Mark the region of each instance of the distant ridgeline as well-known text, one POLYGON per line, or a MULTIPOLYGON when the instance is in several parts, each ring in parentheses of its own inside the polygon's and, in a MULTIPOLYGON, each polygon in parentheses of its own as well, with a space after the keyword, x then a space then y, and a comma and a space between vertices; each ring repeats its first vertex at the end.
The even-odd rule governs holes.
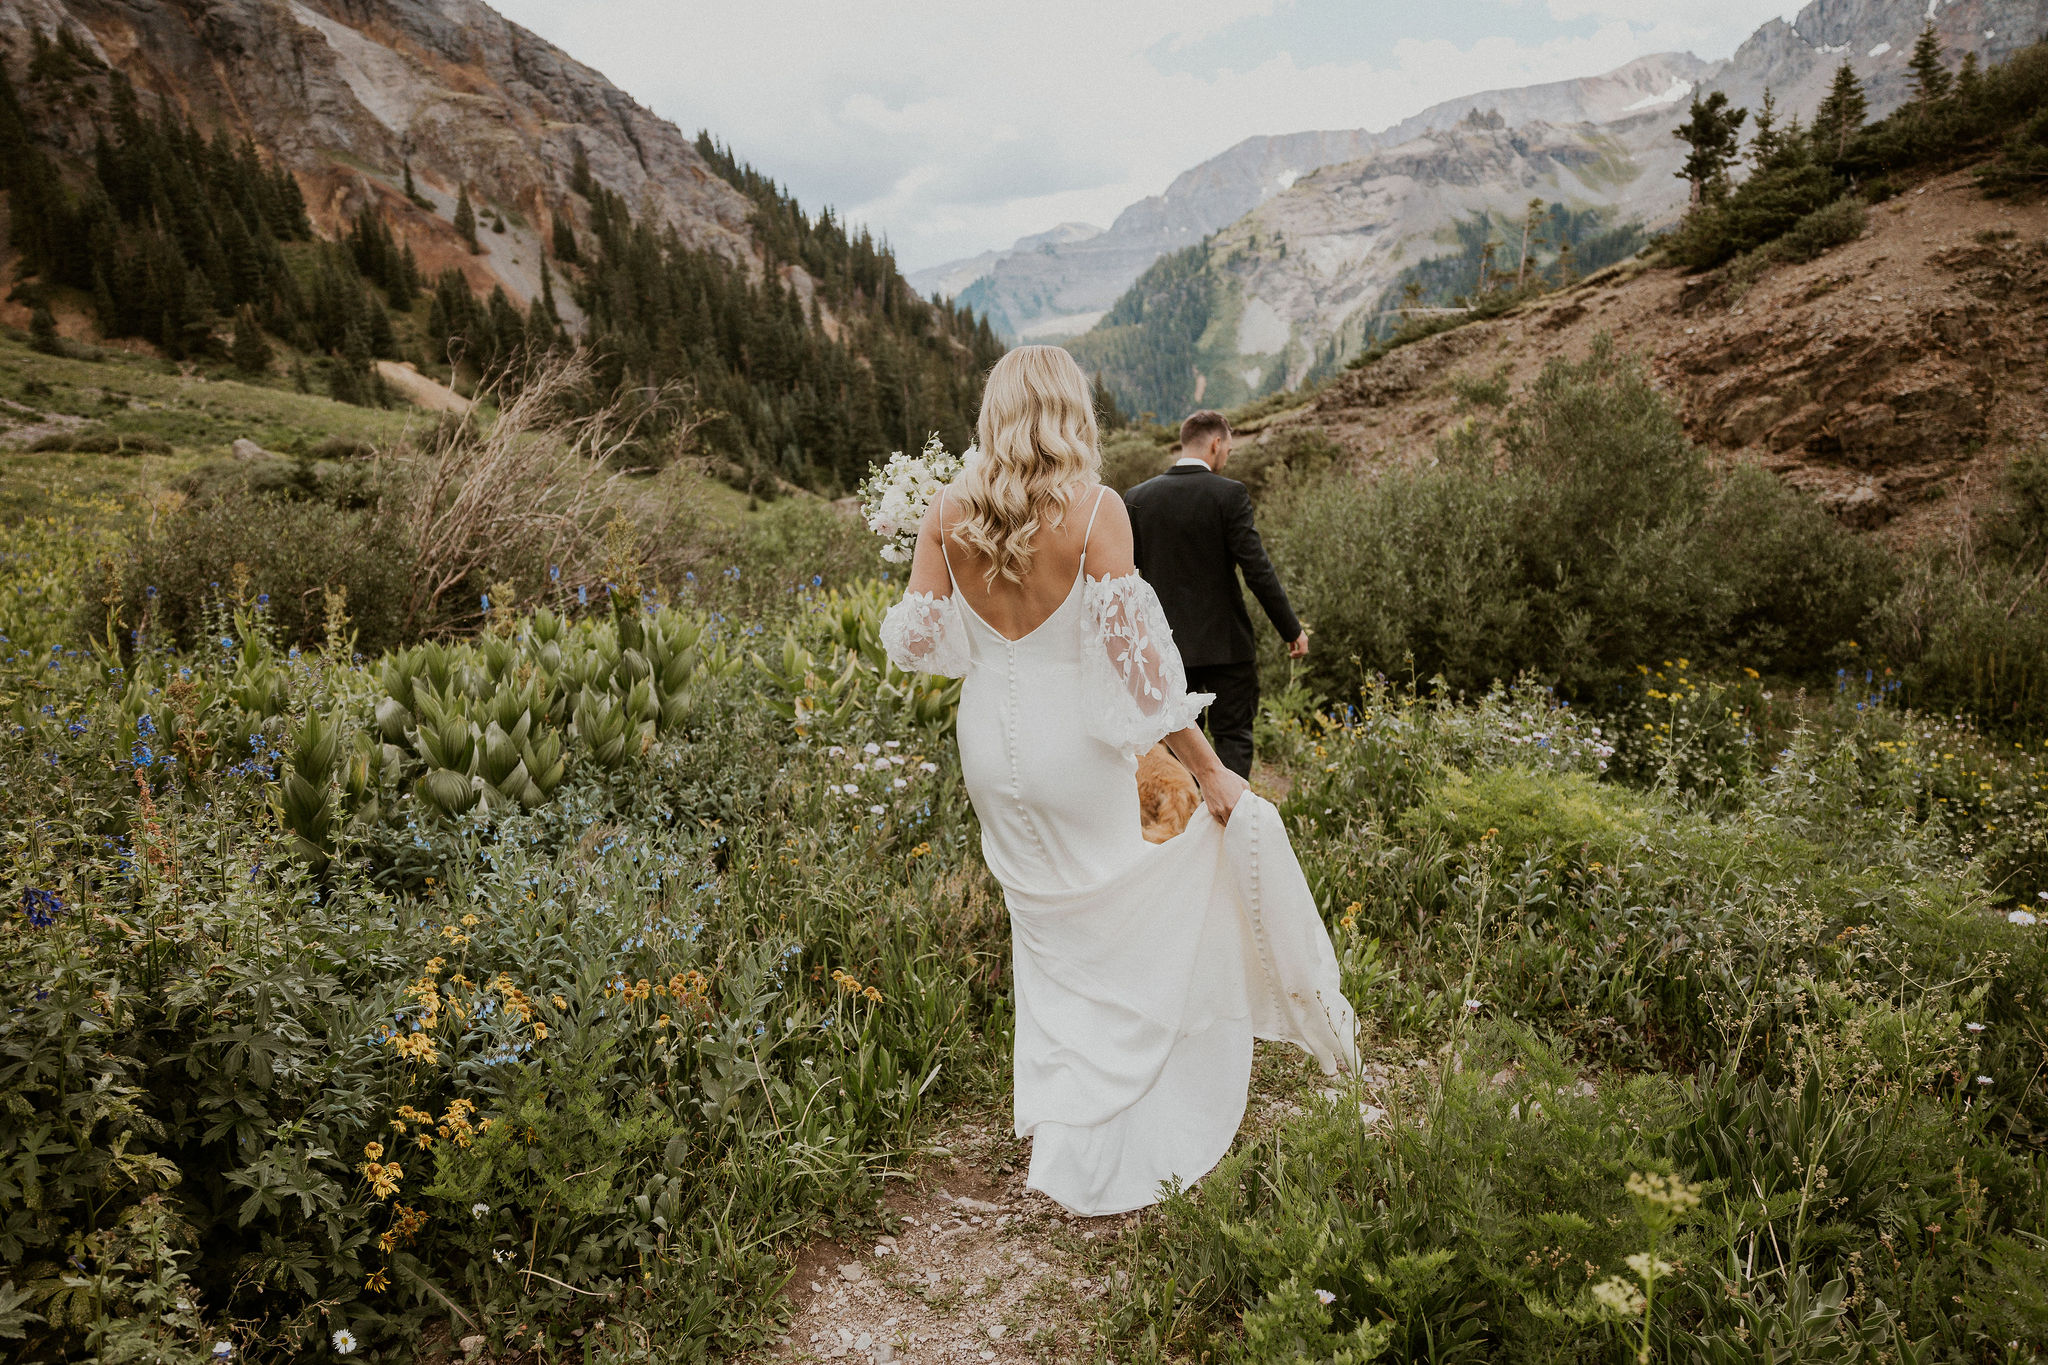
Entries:
MULTIPOLYGON (((331 242, 316 235, 297 181, 244 138, 204 133, 168 106, 146 111, 130 83, 68 34, 38 39, 19 93, 0 66, 0 188, 9 195, 11 245, 21 253, 14 295, 36 310, 38 327, 54 338, 53 305, 90 310, 104 336, 142 338, 173 360, 232 361, 253 373, 274 368, 274 342, 289 349, 285 367, 305 386, 316 376, 335 398, 370 405, 389 401, 371 360, 404 358, 467 387, 492 379, 513 384, 539 356, 582 340, 592 347, 605 398, 649 405, 648 393, 682 393, 686 402, 652 412, 651 435, 684 416, 701 420, 700 438, 739 481, 769 492, 781 478, 827 493, 845 492, 891 449, 915 448, 936 430, 957 450, 968 440, 982 376, 1003 348, 971 311, 920 299, 898 272, 891 252, 864 231, 851 236, 828 210, 814 220, 772 182, 703 136, 698 145, 714 168, 754 202, 753 233, 765 270, 683 246, 673 230, 636 222, 622 197, 594 182, 579 160, 572 186, 589 206, 589 241, 557 214, 552 265, 543 259, 538 296, 522 307, 499 286, 481 298, 461 269, 424 280, 413 252, 373 209, 365 208, 331 242), (83 109, 99 132, 90 162, 52 155, 58 127, 76 128, 83 109), (559 281, 590 320, 581 338, 564 325, 554 292, 559 281)), ((476 219, 465 192, 453 220, 473 240, 476 219)))
MULTIPOLYGON (((1506 289, 1555 288, 1565 280, 1634 254, 1649 239, 1639 222, 1613 226, 1610 208, 1575 209, 1553 202, 1529 219, 1527 276, 1521 269, 1525 223, 1501 215, 1476 213, 1446 225, 1456 236, 1459 249, 1409 265, 1372 306, 1359 311, 1319 350, 1305 383, 1333 374, 1349 358, 1395 332, 1401 319, 1388 311, 1401 306, 1448 306, 1506 289)), ((1162 422, 1198 406, 1196 373, 1201 368, 1203 340, 1213 321, 1227 316, 1228 270, 1211 270, 1212 242, 1206 240, 1157 259, 1091 331, 1067 344, 1086 369, 1102 374, 1125 410, 1155 413, 1162 422)))

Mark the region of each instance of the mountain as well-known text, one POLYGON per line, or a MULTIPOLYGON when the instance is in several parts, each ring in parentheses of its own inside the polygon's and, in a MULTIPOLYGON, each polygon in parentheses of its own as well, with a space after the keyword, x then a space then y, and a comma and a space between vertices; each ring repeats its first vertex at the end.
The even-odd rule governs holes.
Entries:
POLYGON ((1870 212, 1865 235, 1807 262, 1771 265, 1738 297, 1711 289, 1711 277, 1629 262, 1510 312, 1424 338, 1338 375, 1304 403, 1247 426, 1246 444, 1285 449, 1290 436, 1313 431, 1361 470, 1429 459, 1437 438, 1472 413, 1475 389, 1524 390, 1553 359, 1583 360, 1603 334, 1640 357, 1695 439, 1718 457, 1771 469, 1845 522, 1901 541, 1946 534, 2000 487, 2004 466, 2048 434, 2048 391, 2038 381, 2048 357, 2048 203, 1987 198, 1967 171, 1936 177, 1870 212))
POLYGON ((813 216, 706 136, 688 137, 587 66, 476 0, 0 0, 0 189, 8 199, 0 287, 13 284, 0 318, 20 325, 33 308, 93 313, 98 336, 136 338, 175 358, 219 359, 231 318, 239 341, 260 329, 352 401, 379 401, 370 358, 406 359, 454 379, 527 363, 570 336, 591 342, 616 385, 692 394, 708 417, 699 438, 756 487, 791 479, 836 492, 891 449, 917 446, 932 429, 964 442, 980 375, 1000 348, 971 315, 918 298, 884 247, 825 212, 813 216))
MULTIPOLYGON (((1391 130, 1370 150, 1279 186, 1200 247, 1200 270, 1161 261, 1073 347, 1086 366, 1102 368, 1128 410, 1164 412, 1197 403, 1226 406, 1299 382, 1355 349, 1402 285, 1459 256, 1476 276, 1476 250, 1493 236, 1510 271, 1519 269, 1521 225, 1531 198, 1542 200, 1550 217, 1596 214, 1617 231, 1670 223, 1684 206, 1687 186, 1676 174, 1684 147, 1670 133, 1692 89, 1719 89, 1752 109, 1769 86, 1783 117, 1809 118, 1839 63, 1848 60, 1862 78, 1873 118, 1901 105, 1909 93, 1904 61, 1931 10, 1952 66, 1966 52, 1993 63, 2048 33, 2048 4, 2028 0, 1815 0, 1791 22, 1772 20, 1722 63, 1666 66, 1676 79, 1639 110, 1620 96, 1656 81, 1638 79, 1609 94, 1602 77, 1573 92, 1581 108, 1606 114, 1568 122, 1524 117, 1521 110, 1566 103, 1556 92, 1534 101, 1517 91, 1447 127, 1424 116, 1391 130)), ((1547 248, 1535 258, 1548 269, 1555 257, 1547 248)))
POLYGON ((909 273, 906 278, 922 294, 938 293, 950 296, 959 295, 992 269, 1001 260, 1009 256, 1066 246, 1098 236, 1104 229, 1087 223, 1067 222, 1045 231, 1020 238, 1007 250, 983 252, 976 256, 909 273))
POLYGON ((1348 161, 1457 125, 1475 111, 1496 111, 1509 122, 1601 123, 1680 103, 1709 67, 1686 53, 1641 57, 1604 75, 1470 95, 1439 103, 1385 130, 1316 131, 1250 138, 1177 176, 1162 194, 1136 202, 1121 212, 1107 231, 1046 249, 1042 236, 1023 238, 1010 249, 929 268, 909 277, 920 291, 952 294, 975 307, 1002 333, 1018 340, 1045 340, 1074 335, 1090 328, 1154 260, 1223 228, 1320 167, 1348 161))
MULTIPOLYGON (((425 263, 459 266, 482 289, 501 282, 521 305, 536 293, 543 242, 570 196, 570 179, 579 151, 593 179, 674 229, 685 242, 758 266, 748 225, 753 205, 706 164, 690 138, 566 53, 472 0, 0 0, 0 38, 14 54, 29 54, 35 33, 70 35, 86 52, 205 128, 225 127, 250 139, 298 177, 315 227, 333 234, 365 204, 374 203, 397 219, 425 263), (484 234, 477 258, 459 241, 450 220, 463 184, 481 204, 504 212, 507 231, 484 234), (398 176, 408 160, 427 208, 406 213, 398 176)), ((96 111, 81 100, 68 121, 67 146, 91 148, 96 111)))

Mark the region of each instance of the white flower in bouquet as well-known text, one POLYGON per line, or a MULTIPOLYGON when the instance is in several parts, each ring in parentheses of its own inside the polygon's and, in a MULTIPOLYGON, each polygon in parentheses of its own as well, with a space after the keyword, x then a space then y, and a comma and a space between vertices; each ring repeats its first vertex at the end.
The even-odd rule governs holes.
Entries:
POLYGON ((936 432, 914 456, 895 451, 884 465, 873 467, 859 490, 862 514, 870 530, 882 538, 881 558, 890 563, 903 563, 911 560, 920 522, 940 489, 950 482, 979 454, 972 445, 960 457, 948 452, 936 432))

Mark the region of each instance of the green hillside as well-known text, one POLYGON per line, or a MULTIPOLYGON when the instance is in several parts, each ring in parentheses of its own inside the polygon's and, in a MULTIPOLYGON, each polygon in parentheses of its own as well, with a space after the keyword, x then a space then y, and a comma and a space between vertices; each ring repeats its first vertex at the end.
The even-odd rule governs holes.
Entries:
POLYGON ((0 331, 0 521, 10 522, 60 503, 105 496, 129 506, 169 480, 213 460, 227 460, 233 442, 242 437, 280 455, 309 457, 350 447, 383 445, 414 429, 431 426, 434 418, 415 409, 366 408, 295 390, 281 378, 266 383, 235 375, 230 366, 186 366, 120 351, 73 347, 70 355, 50 355, 32 349, 21 334, 0 331))

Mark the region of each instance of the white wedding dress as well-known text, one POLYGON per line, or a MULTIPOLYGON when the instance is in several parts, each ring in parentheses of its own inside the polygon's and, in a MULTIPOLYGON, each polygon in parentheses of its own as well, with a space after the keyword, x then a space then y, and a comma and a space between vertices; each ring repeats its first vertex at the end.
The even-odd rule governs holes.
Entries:
POLYGON ((1182 834, 1157 846, 1143 839, 1135 780, 1136 757, 1166 735, 1195 723, 1210 696, 1187 694, 1183 667, 1154 590, 1136 573, 1106 581, 1087 577, 1085 541, 1079 571, 1063 603, 1028 635, 1012 642, 982 620, 960 596, 909 593, 888 611, 880 633, 891 660, 904 670, 964 677, 957 728, 964 779, 981 826, 984 859, 1004 889, 1012 925, 1016 1022, 1014 1076, 1016 1134, 1033 1139, 1027 1184, 1081 1215, 1120 1213, 1156 1202, 1162 1181, 1194 1182, 1227 1152, 1245 1111, 1254 1037, 1292 1041, 1313 1055, 1327 1075, 1356 1064, 1354 1012, 1342 995, 1332 943, 1273 805, 1247 791, 1222 826, 1200 807, 1182 834))

